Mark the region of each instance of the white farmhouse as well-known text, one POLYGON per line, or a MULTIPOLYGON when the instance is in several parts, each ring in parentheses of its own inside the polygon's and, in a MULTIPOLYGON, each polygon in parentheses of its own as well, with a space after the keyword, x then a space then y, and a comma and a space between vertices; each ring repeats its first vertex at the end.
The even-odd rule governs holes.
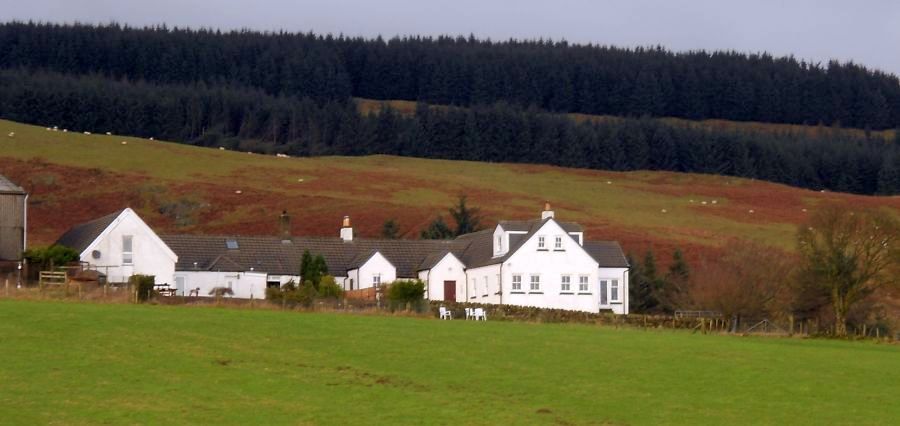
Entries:
MULTIPOLYGON (((628 264, 619 244, 612 241, 586 241, 583 229, 578 224, 558 221, 547 203, 540 219, 521 221, 501 221, 493 228, 461 236, 452 240, 391 240, 354 238, 349 218, 345 217, 338 237, 292 237, 290 231, 290 218, 285 211, 280 218, 281 230, 279 237, 251 236, 156 235, 129 209, 124 210, 143 225, 142 232, 98 237, 111 256, 125 256, 123 244, 114 244, 126 235, 141 235, 139 240, 156 242, 160 249, 155 251, 133 248, 132 255, 150 256, 140 264, 157 265, 157 270, 138 268, 136 259, 131 269, 123 269, 116 277, 137 273, 157 275, 157 282, 170 282, 183 296, 194 290, 205 297, 218 287, 227 287, 239 298, 264 298, 266 287, 279 287, 290 281, 300 282, 300 264, 304 252, 324 256, 329 272, 345 290, 365 289, 398 280, 419 279, 426 283, 426 298, 430 300, 541 307, 591 312, 609 311, 619 314, 628 314, 628 264)), ((75 228, 108 228, 114 221, 107 217, 75 228)), ((114 257, 105 263, 115 265, 119 258, 114 257)), ((64 236, 59 243, 73 240, 64 236)))
POLYGON ((126 282, 133 274, 154 275, 156 284, 169 283, 174 274, 178 257, 132 209, 127 208, 95 220, 72 227, 57 240, 56 244, 72 248, 79 252, 81 261, 89 265, 90 269, 94 269, 106 275, 109 282, 116 283, 126 282))

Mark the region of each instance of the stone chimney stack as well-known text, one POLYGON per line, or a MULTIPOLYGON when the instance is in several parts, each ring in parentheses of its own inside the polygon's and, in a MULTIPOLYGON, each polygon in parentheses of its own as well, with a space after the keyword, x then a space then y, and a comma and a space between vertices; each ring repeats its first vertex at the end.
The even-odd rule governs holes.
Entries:
POLYGON ((287 241, 291 241, 292 236, 291 227, 291 218, 285 209, 281 214, 279 218, 279 236, 283 242, 287 241))
POLYGON ((544 208, 541 215, 541 219, 544 220, 549 218, 553 218, 555 217, 554 212, 551 208, 549 201, 545 203, 544 208))
POLYGON ((351 226, 350 217, 345 215, 342 222, 342 226, 340 231, 340 235, 341 239, 345 242, 349 242, 353 240, 353 230, 351 226))

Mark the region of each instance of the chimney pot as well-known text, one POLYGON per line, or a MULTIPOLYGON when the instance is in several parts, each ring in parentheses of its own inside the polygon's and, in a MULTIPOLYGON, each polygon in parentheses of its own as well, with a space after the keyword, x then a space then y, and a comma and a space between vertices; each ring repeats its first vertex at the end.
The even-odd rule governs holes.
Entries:
POLYGON ((279 221, 279 235, 283 241, 291 241, 291 219, 286 210, 284 210, 280 216, 279 221))
POLYGON ((353 240, 353 231, 350 220, 349 216, 344 216, 342 223, 342 226, 340 232, 340 237, 344 242, 348 242, 353 240))
POLYGON ((546 201, 544 205, 544 209, 541 215, 541 219, 544 220, 549 218, 553 218, 555 217, 554 212, 555 211, 551 210, 551 206, 549 201, 546 201))

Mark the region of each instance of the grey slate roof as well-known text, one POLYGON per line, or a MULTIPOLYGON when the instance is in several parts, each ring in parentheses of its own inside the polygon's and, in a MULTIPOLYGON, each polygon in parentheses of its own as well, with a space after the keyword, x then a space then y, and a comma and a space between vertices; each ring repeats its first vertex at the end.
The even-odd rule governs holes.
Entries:
MULTIPOLYGON (((315 255, 323 255, 330 273, 341 276, 347 271, 360 267, 378 251, 396 268, 397 276, 403 278, 416 277, 418 271, 431 268, 448 253, 453 253, 468 269, 503 262, 508 258, 548 220, 516 221, 513 225, 527 233, 511 236, 509 253, 501 257, 493 258, 493 228, 464 235, 452 240, 406 240, 356 239, 346 242, 339 238, 315 237, 296 237, 283 242, 279 237, 251 236, 160 235, 162 239, 178 256, 177 270, 244 271, 255 270, 275 275, 298 275, 302 256, 306 250, 315 255), (226 240, 237 241, 238 249, 227 249, 226 240)), ((621 248, 616 242, 585 242, 585 249, 602 267, 627 267, 621 248)), ((579 232, 581 228, 577 225, 566 227, 568 232, 579 232)))
POLYGON ((24 189, 16 185, 6 177, 0 175, 0 194, 10 194, 25 195, 26 193, 24 189))
POLYGON ((585 241, 583 248, 598 262, 600 267, 619 267, 626 268, 630 266, 619 243, 615 241, 585 241))
MULTIPOLYGON (((540 220, 508 220, 500 221, 499 224, 505 231, 529 232, 536 224, 543 224, 548 219, 544 219, 540 220)), ((572 222, 564 222, 556 220, 557 223, 567 232, 583 232, 583 228, 579 224, 572 222)))
POLYGON ((162 240, 178 255, 177 270, 248 270, 252 269, 279 275, 298 275, 303 252, 307 250, 314 255, 322 255, 330 272, 334 274, 340 274, 363 265, 377 250, 396 267, 398 277, 414 277, 425 259, 435 252, 462 251, 462 245, 453 240, 393 240, 361 239, 345 242, 339 238, 311 237, 296 237, 284 243, 279 237, 251 236, 161 235, 162 240), (229 238, 238 242, 238 249, 227 249, 225 242, 229 238))
POLYGON ((121 214, 125 210, 121 210, 97 219, 74 226, 64 233, 56 242, 56 244, 72 248, 81 253, 121 214))

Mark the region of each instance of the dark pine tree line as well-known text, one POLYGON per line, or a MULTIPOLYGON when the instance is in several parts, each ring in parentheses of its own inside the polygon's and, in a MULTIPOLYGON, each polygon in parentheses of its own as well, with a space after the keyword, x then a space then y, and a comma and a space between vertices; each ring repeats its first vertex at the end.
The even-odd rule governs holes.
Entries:
POLYGON ((900 126, 900 82, 896 76, 851 63, 810 63, 790 57, 775 57, 771 55, 697 51, 675 53, 658 47, 630 49, 539 40, 498 42, 461 37, 409 37, 384 40, 310 34, 147 28, 131 28, 114 24, 101 26, 12 23, 0 24, 0 68, 22 68, 166 84, 249 87, 274 96, 310 98, 320 104, 356 97, 379 99, 404 99, 459 106, 490 105, 500 102, 550 111, 626 116, 668 116, 695 119, 717 118, 721 119, 885 129, 900 126))
POLYGON ((82 131, 110 132, 179 141, 204 146, 216 146, 256 152, 298 155, 352 155, 385 154, 476 161, 536 163, 609 170, 661 170, 720 174, 760 179, 809 188, 868 194, 900 194, 900 153, 896 142, 853 136, 850 132, 826 130, 814 136, 803 132, 739 131, 679 124, 648 118, 623 118, 577 122, 565 116, 503 102, 468 108, 430 107, 421 102, 413 115, 406 116, 387 109, 382 112, 362 115, 352 100, 318 102, 310 97, 274 96, 257 89, 226 86, 163 84, 111 80, 97 75, 76 77, 56 73, 9 70, 0 72, 0 118, 82 131))

